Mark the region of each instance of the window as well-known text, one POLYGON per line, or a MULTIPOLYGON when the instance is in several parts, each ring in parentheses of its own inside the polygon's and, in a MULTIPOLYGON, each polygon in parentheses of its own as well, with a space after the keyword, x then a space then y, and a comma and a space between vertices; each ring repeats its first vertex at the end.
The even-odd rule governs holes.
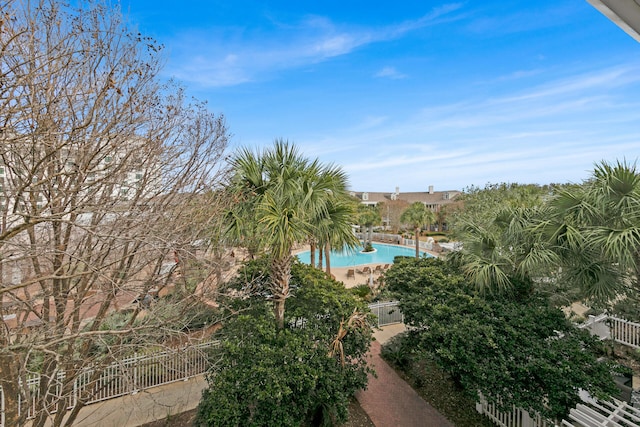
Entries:
POLYGON ((369 196, 368 193, 364 192, 366 193, 362 193, 362 200, 365 201, 369 200, 369 196))

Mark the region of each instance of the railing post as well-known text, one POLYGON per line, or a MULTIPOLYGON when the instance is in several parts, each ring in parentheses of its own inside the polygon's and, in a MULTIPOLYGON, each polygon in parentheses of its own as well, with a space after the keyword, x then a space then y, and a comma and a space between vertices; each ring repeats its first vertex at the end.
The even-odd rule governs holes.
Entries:
POLYGON ((191 352, 189 347, 185 347, 183 350, 182 358, 182 362, 184 373, 184 380, 185 382, 189 380, 189 374, 190 354, 191 352))
POLYGON ((535 427, 535 425, 534 421, 528 412, 524 410, 520 409, 522 416, 522 427, 535 427))
POLYGON ((138 393, 138 367, 139 359, 137 353, 138 352, 134 352, 133 376, 133 390, 131 394, 134 395, 138 393))
POLYGON ((0 427, 4 427, 5 425, 5 409, 4 392, 2 386, 0 386, 0 427))
POLYGON ((81 377, 82 373, 81 375, 76 375, 73 386, 73 393, 72 400, 73 402, 72 407, 74 407, 77 405, 78 399, 78 381, 81 377))

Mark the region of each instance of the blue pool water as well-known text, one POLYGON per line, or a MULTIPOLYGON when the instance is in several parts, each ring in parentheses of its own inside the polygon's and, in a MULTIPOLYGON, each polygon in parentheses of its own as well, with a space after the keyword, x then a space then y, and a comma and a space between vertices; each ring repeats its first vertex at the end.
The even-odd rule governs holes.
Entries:
MULTIPOLYGON (((376 250, 376 252, 362 253, 357 250, 353 252, 336 252, 332 251, 330 257, 331 267, 349 267, 367 264, 389 264, 393 262, 395 256, 415 256, 415 248, 411 248, 399 246, 374 243, 373 246, 376 250)), ((310 251, 306 251, 297 254, 297 256, 302 262, 310 264, 310 251)), ((431 256, 425 252, 421 252, 422 255, 431 256)), ((318 258, 318 253, 316 250, 316 263, 318 258)))

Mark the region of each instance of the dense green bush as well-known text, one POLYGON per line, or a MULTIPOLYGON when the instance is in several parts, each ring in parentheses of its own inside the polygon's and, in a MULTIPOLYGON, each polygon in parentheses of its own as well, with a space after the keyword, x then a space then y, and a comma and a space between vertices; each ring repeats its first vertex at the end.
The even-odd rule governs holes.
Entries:
POLYGON ((223 344, 210 355, 214 368, 208 376, 209 388, 205 390, 198 411, 197 425, 224 426, 298 426, 305 422, 315 425, 336 424, 345 420, 348 415, 349 398, 358 390, 366 386, 368 369, 364 358, 371 341, 371 330, 367 315, 353 317, 354 311, 364 313, 367 307, 341 284, 328 278, 322 271, 294 262, 291 280, 292 290, 287 302, 285 329, 277 330, 270 301, 264 297, 269 277, 263 261, 257 261, 246 266, 231 285, 241 295, 223 302, 229 309, 230 317, 218 334, 223 344))
POLYGON ((524 409, 537 411, 551 418, 561 418, 580 401, 578 390, 583 389, 598 397, 609 396, 616 391, 611 375, 614 367, 606 362, 597 362, 603 345, 585 331, 578 329, 566 319, 561 311, 551 306, 546 298, 534 292, 530 284, 519 281, 510 295, 479 295, 452 266, 439 259, 405 259, 394 265, 386 274, 387 286, 399 299, 406 323, 412 328, 399 348, 405 349, 409 346, 430 356, 465 390, 476 398, 479 391, 491 402, 502 402, 503 409, 515 405, 524 409))

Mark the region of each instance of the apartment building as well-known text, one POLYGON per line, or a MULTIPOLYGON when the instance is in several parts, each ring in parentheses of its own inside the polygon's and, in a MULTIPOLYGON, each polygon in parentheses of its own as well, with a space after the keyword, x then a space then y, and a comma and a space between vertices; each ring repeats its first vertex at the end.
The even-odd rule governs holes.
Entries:
MULTIPOLYGON (((383 207, 381 213, 384 226, 391 226, 393 222, 394 212, 396 217, 399 216, 400 212, 414 202, 420 202, 437 215, 444 212, 444 207, 454 205, 458 196, 461 192, 457 190, 435 191, 433 186, 429 186, 427 191, 421 192, 400 192, 399 187, 396 187, 394 192, 366 192, 352 191, 351 196, 358 199, 363 205, 383 207)), ((437 223, 432 225, 434 229, 438 227, 445 227, 443 218, 441 215, 437 223)))

